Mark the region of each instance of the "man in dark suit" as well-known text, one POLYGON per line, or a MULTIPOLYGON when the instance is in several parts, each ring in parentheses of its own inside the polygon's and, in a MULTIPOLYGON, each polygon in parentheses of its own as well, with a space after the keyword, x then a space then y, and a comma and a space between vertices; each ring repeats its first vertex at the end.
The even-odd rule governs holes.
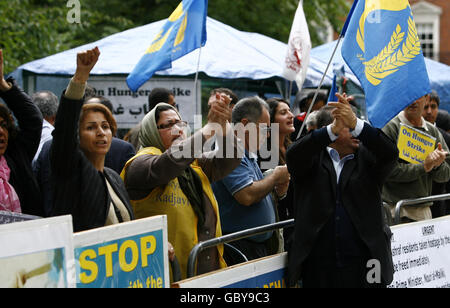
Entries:
POLYGON ((339 103, 330 103, 318 113, 318 129, 292 144, 287 152, 287 166, 294 183, 295 226, 293 243, 288 253, 288 281, 292 285, 302 278, 303 287, 383 287, 391 283, 393 276, 393 268, 390 244, 390 231, 383 219, 382 212, 381 190, 385 180, 398 157, 397 147, 383 132, 356 118, 345 95, 338 95, 339 103))

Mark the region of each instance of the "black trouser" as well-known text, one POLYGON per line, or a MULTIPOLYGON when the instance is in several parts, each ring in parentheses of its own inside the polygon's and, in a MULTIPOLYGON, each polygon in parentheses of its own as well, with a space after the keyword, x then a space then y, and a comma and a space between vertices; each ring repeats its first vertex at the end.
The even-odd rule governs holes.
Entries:
MULTIPOLYGON (((250 240, 244 239, 240 239, 242 240, 235 241, 228 243, 237 249, 245 255, 249 261, 252 260, 268 256, 268 253, 267 248, 265 242, 259 243, 250 240)), ((228 259, 227 262, 228 265, 240 263, 241 261, 228 259)))
POLYGON ((387 286, 383 283, 377 284, 372 284, 367 281, 367 274, 370 268, 367 268, 367 258, 354 258, 343 267, 337 267, 333 261, 335 261, 324 258, 311 257, 304 262, 302 268, 302 284, 303 288, 384 288, 387 286))

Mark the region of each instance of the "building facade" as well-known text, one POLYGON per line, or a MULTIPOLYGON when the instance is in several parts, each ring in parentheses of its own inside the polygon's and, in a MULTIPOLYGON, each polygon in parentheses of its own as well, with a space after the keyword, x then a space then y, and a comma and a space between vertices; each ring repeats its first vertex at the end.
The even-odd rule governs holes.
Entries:
POLYGON ((422 47, 425 57, 450 65, 450 0, 410 0, 410 2, 416 24, 417 29, 421 42, 422 47))

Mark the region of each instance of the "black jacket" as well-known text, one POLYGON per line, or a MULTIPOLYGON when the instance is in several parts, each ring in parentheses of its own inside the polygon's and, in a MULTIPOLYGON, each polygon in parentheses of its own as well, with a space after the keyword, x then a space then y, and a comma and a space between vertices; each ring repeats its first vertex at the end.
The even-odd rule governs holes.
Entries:
POLYGON ((51 216, 71 214, 73 218, 73 227, 76 232, 104 226, 109 212, 110 198, 105 180, 105 176, 128 210, 131 219, 133 219, 133 214, 128 195, 122 180, 116 172, 111 169, 105 167, 103 173, 98 171, 86 157, 79 146, 78 127, 81 108, 84 100, 77 101, 66 99, 63 94, 58 110, 53 133, 53 141, 50 151, 51 173, 51 182, 54 188, 53 205, 51 212, 51 216))
MULTIPOLYGON (((44 211, 46 216, 49 216, 53 203, 53 185, 50 180, 51 178, 51 172, 50 151, 52 143, 52 140, 48 140, 42 147, 41 151, 33 166, 33 172, 34 172, 42 194, 44 211)), ((105 158, 105 166, 120 174, 126 162, 136 154, 133 145, 127 142, 114 137, 113 137, 110 150, 108 152, 105 158)))
MULTIPOLYGON (((362 143, 354 158, 345 164, 340 176, 341 196, 343 205, 360 238, 367 247, 371 258, 378 259, 381 264, 381 274, 384 282, 388 284, 393 280, 393 269, 390 245, 390 231, 383 221, 381 193, 383 184, 398 157, 397 147, 392 142, 382 131, 365 124, 359 138, 362 143)), ((335 169, 326 149, 331 143, 326 127, 311 133, 292 144, 287 151, 287 166, 293 180, 295 189, 294 195, 295 221, 294 239, 291 248, 288 253, 288 281, 293 284, 301 277, 302 264, 311 252, 320 232, 335 212, 337 200, 337 181, 335 169)))
POLYGON ((9 182, 14 188, 19 198, 22 213, 39 216, 44 216, 41 196, 39 187, 32 171, 32 160, 38 148, 41 136, 43 118, 40 111, 25 92, 18 87, 13 79, 6 80, 14 85, 12 88, 5 92, 0 92, 0 97, 2 98, 17 120, 19 128, 19 132, 15 138, 9 137, 8 147, 4 155, 11 171, 9 182))
POLYGON ((128 142, 115 137, 113 137, 110 149, 107 154, 105 158, 105 165, 120 174, 123 168, 128 160, 135 156, 136 152, 133 145, 128 142))

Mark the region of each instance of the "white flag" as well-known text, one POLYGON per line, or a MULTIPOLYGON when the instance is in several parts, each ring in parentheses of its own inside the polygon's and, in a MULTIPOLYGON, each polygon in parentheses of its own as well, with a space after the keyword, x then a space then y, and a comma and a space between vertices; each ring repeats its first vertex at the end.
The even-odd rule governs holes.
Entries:
POLYGON ((306 77, 307 70, 309 65, 310 59, 311 41, 308 27, 303 9, 303 0, 301 0, 298 5, 291 30, 289 39, 287 52, 283 72, 283 76, 287 79, 291 81, 295 80, 299 90, 301 90, 306 77))

